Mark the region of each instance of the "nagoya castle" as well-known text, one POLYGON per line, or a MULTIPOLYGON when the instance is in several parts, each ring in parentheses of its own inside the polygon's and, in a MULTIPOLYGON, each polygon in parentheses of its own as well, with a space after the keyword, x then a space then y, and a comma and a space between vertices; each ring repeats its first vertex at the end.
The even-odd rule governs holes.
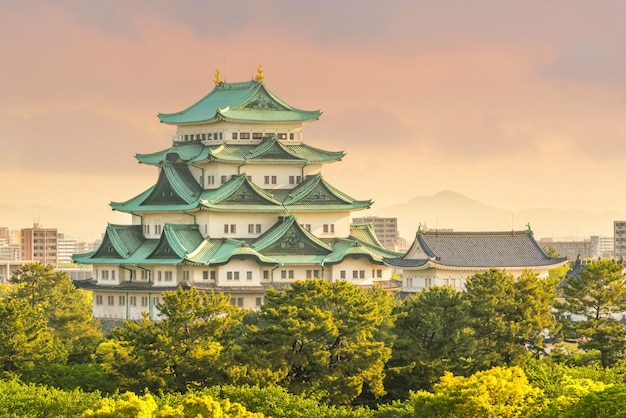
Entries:
POLYGON ((304 143, 303 124, 320 119, 321 110, 300 110, 283 101, 266 87, 261 66, 252 81, 228 83, 216 72, 214 88, 206 96, 182 111, 158 115, 160 122, 176 126, 176 133, 170 147, 157 152, 135 155, 140 163, 158 167, 158 176, 154 185, 126 201, 110 203, 114 210, 130 214, 133 222, 128 225, 108 224, 100 248, 93 252, 74 255, 74 262, 93 266, 92 279, 76 282, 77 286, 93 292, 94 317, 105 319, 139 319, 145 311, 153 319, 158 319, 157 305, 162 299, 162 293, 182 287, 228 294, 232 304, 249 309, 258 309, 264 302, 264 292, 271 287, 280 289, 297 280, 312 278, 329 281, 344 280, 365 287, 394 287, 390 269, 382 259, 401 255, 384 249, 376 237, 370 224, 350 224, 351 212, 370 208, 373 200, 358 200, 330 184, 322 174, 323 165, 338 162, 346 155, 343 151, 327 151, 304 143))

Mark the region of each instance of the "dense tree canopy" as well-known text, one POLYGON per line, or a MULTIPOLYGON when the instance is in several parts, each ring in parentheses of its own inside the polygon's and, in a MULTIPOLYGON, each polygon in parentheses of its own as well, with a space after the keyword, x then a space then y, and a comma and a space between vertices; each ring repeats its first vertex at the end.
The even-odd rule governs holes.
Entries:
POLYGON ((275 382, 295 393, 315 394, 336 404, 347 404, 361 394, 365 387, 375 396, 384 395, 384 366, 391 353, 389 333, 393 303, 392 297, 380 291, 366 291, 344 281, 330 282, 319 280, 297 281, 283 292, 269 290, 266 295, 267 301, 256 319, 256 324, 248 326, 246 345, 248 354, 256 356, 256 367, 270 369, 275 382))
POLYGON ((623 272, 624 265, 614 260, 598 260, 587 264, 580 270, 580 275, 573 274, 566 277, 563 287, 563 298, 561 303, 557 305, 561 314, 565 330, 570 338, 578 340, 581 348, 591 350, 599 350, 603 366, 607 367, 616 363, 626 350, 626 327, 615 315, 626 310, 626 276, 623 272))
POLYGON ((462 293, 450 287, 431 287, 405 299, 395 310, 396 319, 394 329, 396 336, 392 357, 389 362, 387 376, 385 383, 391 399, 406 398, 409 390, 428 389, 447 371, 457 374, 465 374, 468 367, 468 359, 471 355, 473 345, 468 321, 467 304, 462 293))
POLYGON ((526 270, 518 279, 502 270, 491 269, 485 272, 477 274, 467 279, 465 297, 468 304, 468 313, 475 343, 473 358, 475 370, 485 370, 497 366, 523 365, 529 356, 529 350, 543 350, 543 336, 546 330, 553 334, 558 326, 550 309, 556 301, 556 281, 548 279, 539 279, 536 274, 526 270))
POLYGON ((224 376, 220 359, 224 344, 228 344, 232 337, 229 333, 233 327, 239 324, 243 312, 229 303, 229 298, 224 295, 201 293, 195 289, 187 290, 179 290, 163 294, 163 303, 156 307, 166 316, 163 320, 156 322, 145 319, 139 322, 128 321, 121 327, 113 330, 108 340, 102 343, 97 351, 106 368, 117 380, 121 388, 140 391, 145 388, 155 391, 175 391, 184 393, 191 387, 223 383, 224 376))

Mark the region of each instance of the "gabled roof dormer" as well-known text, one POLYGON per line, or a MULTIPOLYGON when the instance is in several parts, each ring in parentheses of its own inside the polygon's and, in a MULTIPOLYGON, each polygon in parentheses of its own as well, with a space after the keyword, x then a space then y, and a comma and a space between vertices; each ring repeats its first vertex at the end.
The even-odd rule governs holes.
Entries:
POLYGON ((258 238, 250 247, 268 256, 277 255, 324 255, 329 254, 332 250, 330 246, 313 235, 297 223, 296 217, 292 215, 280 217, 278 222, 269 230, 258 238))
POLYGON ((268 192, 262 189, 249 180, 244 172, 243 174, 235 175, 226 183, 219 188, 204 193, 201 203, 202 207, 214 210, 251 210, 270 211, 283 210, 282 204, 277 200, 268 192))
POLYGON ((159 241, 154 250, 148 257, 150 259, 177 259, 181 261, 190 253, 194 251, 204 239, 198 229, 198 225, 176 224, 165 224, 161 235, 159 241))
POLYGON ((368 208, 374 203, 370 200, 361 201, 356 200, 334 187, 324 180, 321 174, 315 174, 307 177, 305 181, 293 189, 286 198, 283 203, 290 211, 293 210, 303 211, 308 210, 352 210, 368 208))

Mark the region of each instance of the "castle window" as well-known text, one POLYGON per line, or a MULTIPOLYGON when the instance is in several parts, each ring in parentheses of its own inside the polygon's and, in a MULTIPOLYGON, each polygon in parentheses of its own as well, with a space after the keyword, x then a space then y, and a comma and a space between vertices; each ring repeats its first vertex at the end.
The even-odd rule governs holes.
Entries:
POLYGON ((248 280, 252 280, 253 276, 252 278, 252 271, 247 271, 246 274, 246 279, 248 280))
POLYGON ((227 180, 228 180, 226 175, 222 175, 221 178, 221 184, 223 184, 227 182, 227 180))
POLYGON ((263 279, 265 280, 269 280, 269 273, 271 273, 267 270, 264 270, 263 273, 263 279))
POLYGON ((172 281, 173 278, 172 273, 171 271, 165 271, 164 274, 164 280, 167 281, 172 281))
POLYGON ((102 305, 103 303, 103 296, 101 295, 96 295, 96 304, 98 305, 102 305))
POLYGON ((264 176, 264 184, 269 184, 270 182, 270 176, 264 176))
POLYGON ((282 140, 287 139, 287 134, 285 133, 278 133, 277 135, 277 139, 282 140))
POLYGON ((207 183, 208 185, 212 185, 215 184, 215 176, 213 175, 208 175, 207 178, 207 183))
POLYGON ((238 138, 238 134, 235 132, 233 132, 232 135, 232 139, 236 139, 238 138))
POLYGON ((118 305, 123 306, 126 304, 126 300, 125 296, 119 296, 118 299, 118 305))
POLYGON ((292 140, 294 139, 294 133, 289 133, 289 139, 292 140))
POLYGON ((262 133, 258 132, 256 132, 252 134, 252 138, 255 139, 262 139, 262 133))
POLYGON ((250 133, 240 133, 240 139, 246 139, 246 140, 250 139, 250 133))
POLYGON ((233 272, 229 271, 228 273, 227 271, 227 280, 232 280, 233 278, 233 272))
POLYGON ((107 299, 107 304, 110 305, 114 305, 114 296, 108 296, 107 299))
POLYGON ((295 184, 295 176, 289 176, 289 184, 295 184))
POLYGON ((146 296, 142 296, 141 299, 141 306, 144 307, 148 306, 148 297, 146 296))
POLYGON ((342 279, 346 279, 346 272, 347 271, 343 270, 341 271, 340 272, 340 278, 342 279))
POLYGON ((271 176, 271 183, 273 184, 277 184, 277 177, 275 176, 271 176))
POLYGON ((129 299, 129 305, 132 306, 136 306, 136 296, 130 296, 129 299))

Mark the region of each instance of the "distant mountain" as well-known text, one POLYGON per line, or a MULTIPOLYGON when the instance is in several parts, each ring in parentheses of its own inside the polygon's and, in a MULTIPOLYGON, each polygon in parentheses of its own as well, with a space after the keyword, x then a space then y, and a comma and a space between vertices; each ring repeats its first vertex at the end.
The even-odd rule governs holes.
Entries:
POLYGON ((452 191, 443 191, 434 195, 416 197, 406 203, 380 209, 376 215, 382 217, 397 217, 400 234, 408 240, 412 240, 420 224, 430 229, 452 229, 456 231, 485 231, 524 230, 529 223, 536 238, 575 239, 587 238, 592 235, 613 236, 613 221, 626 219, 626 214, 615 212, 594 212, 577 209, 564 210, 560 209, 541 208, 513 211, 497 208, 452 191))

